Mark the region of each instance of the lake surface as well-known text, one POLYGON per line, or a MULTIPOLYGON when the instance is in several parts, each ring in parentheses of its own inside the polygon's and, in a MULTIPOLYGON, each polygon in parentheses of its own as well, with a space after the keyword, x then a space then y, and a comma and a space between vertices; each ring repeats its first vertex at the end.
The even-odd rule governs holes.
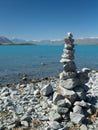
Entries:
MULTIPOLYGON (((63 64, 60 63, 61 56, 63 52, 63 45, 59 46, 39 45, 36 46, 32 45, 20 45, 18 46, 0 46, 0 83, 5 83, 18 82, 21 78, 23 74, 26 74, 28 77, 35 78, 47 77, 58 76, 59 74, 63 69, 63 64)), ((80 69, 84 67, 88 67, 94 69, 98 69, 98 46, 96 45, 76 45, 75 48, 75 60, 77 67, 77 69, 80 69)))

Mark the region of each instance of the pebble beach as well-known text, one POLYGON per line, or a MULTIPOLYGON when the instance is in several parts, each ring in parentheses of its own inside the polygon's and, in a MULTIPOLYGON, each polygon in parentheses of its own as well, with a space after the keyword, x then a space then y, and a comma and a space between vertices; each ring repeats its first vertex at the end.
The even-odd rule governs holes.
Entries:
MULTIPOLYGON (((39 82, 31 83, 12 84, 9 86, 4 86, 0 87, 0 130, 51 130, 97 130, 98 128, 98 115, 97 111, 98 105, 98 72, 93 70, 89 72, 89 79, 87 83, 83 86, 82 86, 85 92, 86 99, 84 101, 83 99, 79 100, 77 96, 77 100, 72 106, 72 104, 68 99, 60 97, 56 91, 56 88, 59 84, 59 79, 57 78, 52 79, 48 80, 43 80, 39 82), (81 112, 84 116, 83 116, 84 122, 81 122, 80 117, 81 116, 77 117, 76 115, 70 119, 69 115, 68 117, 69 112, 67 111, 76 111, 74 112, 81 114, 81 112), (68 103, 66 103, 68 109, 64 110, 64 113, 60 114, 57 111, 59 105, 64 106, 64 101, 68 103), (82 113, 85 112, 86 109, 89 114, 86 113, 85 115, 82 113), (54 103, 58 102, 56 105, 54 103), (77 121, 80 120, 80 122, 77 121), (60 103, 59 101, 60 98, 60 103)), ((81 95, 81 99, 82 97, 81 92, 76 92, 76 93, 81 95)))

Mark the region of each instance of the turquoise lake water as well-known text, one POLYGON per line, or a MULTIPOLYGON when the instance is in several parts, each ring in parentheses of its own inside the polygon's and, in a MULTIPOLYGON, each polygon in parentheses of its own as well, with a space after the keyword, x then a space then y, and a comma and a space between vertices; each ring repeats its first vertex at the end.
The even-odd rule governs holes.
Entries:
MULTIPOLYGON (((63 45, 59 46, 55 46, 43 45, 42 46, 38 45, 39 46, 29 45, 25 46, 19 45, 21 46, 0 46, 0 83, 5 83, 16 82, 20 79, 23 74, 27 74, 29 76, 27 77, 36 78, 47 77, 58 76, 60 72, 61 72, 63 68, 63 64, 60 63, 61 56, 63 52, 63 45)), ((96 45, 92 46, 94 45, 79 45, 75 46, 75 60, 77 67, 77 69, 80 69, 84 67, 88 67, 94 69, 98 69, 98 46, 96 45)))

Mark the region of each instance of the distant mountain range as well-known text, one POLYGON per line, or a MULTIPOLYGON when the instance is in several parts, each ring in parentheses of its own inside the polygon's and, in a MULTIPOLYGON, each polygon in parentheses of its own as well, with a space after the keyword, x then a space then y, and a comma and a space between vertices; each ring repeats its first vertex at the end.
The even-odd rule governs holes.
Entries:
POLYGON ((13 41, 12 41, 7 38, 3 36, 0 36, 0 45, 8 45, 13 44, 13 41))
MULTIPOLYGON (((20 39, 9 39, 3 36, 0 36, 0 45, 47 45, 45 44, 54 45, 59 45, 64 44, 64 40, 40 40, 42 41, 33 40, 29 41, 20 39)), ((75 44, 84 44, 82 45, 91 44, 98 45, 98 38, 83 38, 79 39, 75 39, 75 44)))

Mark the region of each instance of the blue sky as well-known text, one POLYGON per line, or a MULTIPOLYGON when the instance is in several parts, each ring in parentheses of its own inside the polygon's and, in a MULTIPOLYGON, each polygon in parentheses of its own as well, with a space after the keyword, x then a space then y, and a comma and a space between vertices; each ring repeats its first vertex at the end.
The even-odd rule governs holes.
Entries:
POLYGON ((34 40, 51 39, 49 40, 58 39, 62 39, 66 36, 67 32, 72 32, 75 38, 86 37, 98 37, 98 0, 0 0, 0 36, 5 36, 9 38, 18 38, 28 40, 34 40))

